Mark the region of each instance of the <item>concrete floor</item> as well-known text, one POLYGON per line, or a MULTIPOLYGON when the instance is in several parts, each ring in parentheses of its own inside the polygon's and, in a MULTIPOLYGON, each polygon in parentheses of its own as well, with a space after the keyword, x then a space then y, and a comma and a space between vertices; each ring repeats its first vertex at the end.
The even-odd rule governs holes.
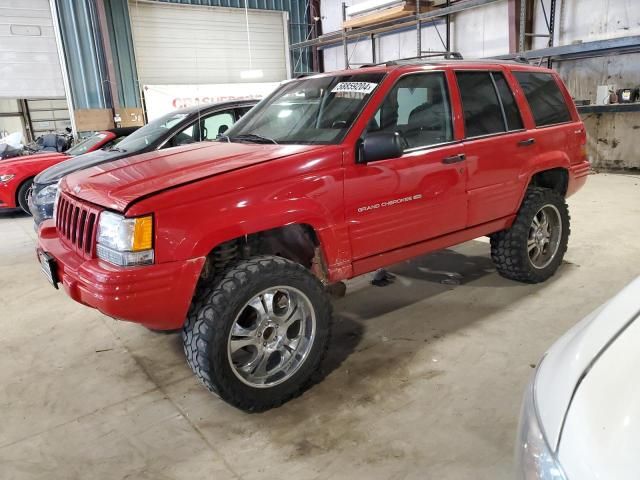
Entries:
POLYGON ((31 219, 15 212, 0 214, 0 479, 15 479, 191 479, 425 479, 510 479, 514 438, 522 392, 535 363, 550 344, 577 321, 640 273, 640 176, 598 174, 591 177, 585 189, 571 199, 572 233, 565 263, 555 277, 544 285, 528 286, 501 279, 493 269, 484 239, 395 266, 396 283, 383 289, 369 286, 365 277, 350 283, 348 296, 336 301, 336 334, 327 364, 325 380, 291 403, 263 414, 245 415, 222 402, 199 385, 184 362, 180 335, 155 334, 136 325, 115 321, 75 303, 47 285, 35 260, 31 219))

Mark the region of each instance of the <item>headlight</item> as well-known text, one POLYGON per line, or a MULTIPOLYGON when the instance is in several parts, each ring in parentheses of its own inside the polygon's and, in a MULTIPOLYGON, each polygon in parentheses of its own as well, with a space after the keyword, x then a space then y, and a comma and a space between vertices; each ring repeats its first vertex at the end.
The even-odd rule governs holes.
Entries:
POLYGON ((37 192, 34 198, 34 204, 39 206, 46 205, 50 205, 54 203, 58 190, 59 182, 54 184, 48 185, 37 192))
POLYGON ((58 188, 57 188, 54 200, 53 208, 52 213, 52 217, 57 220, 57 213, 60 196, 60 192, 59 183, 61 182, 58 182, 58 188))
POLYGON ((4 175, 0 175, 0 183, 7 183, 15 177, 15 175, 13 174, 2 174, 4 175))
POLYGON ((129 266, 150 264, 154 262, 153 237, 153 217, 149 215, 135 218, 126 218, 121 215, 105 211, 100 214, 97 239, 97 254, 99 258, 119 266, 129 266))
POLYGON ((554 453, 549 446, 541 425, 535 402, 535 374, 527 389, 522 408, 516 448, 516 458, 517 478, 524 480, 568 480, 556 458, 554 453))

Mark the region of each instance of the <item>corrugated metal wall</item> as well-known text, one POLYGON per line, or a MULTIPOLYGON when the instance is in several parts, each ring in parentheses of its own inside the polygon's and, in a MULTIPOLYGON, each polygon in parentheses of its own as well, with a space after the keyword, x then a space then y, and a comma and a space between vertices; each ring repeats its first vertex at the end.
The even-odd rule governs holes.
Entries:
MULTIPOLYGON (((99 34, 99 24, 95 5, 95 1, 104 1, 118 86, 118 95, 122 107, 140 107, 139 88, 134 53, 130 19, 126 0, 55 0, 59 13, 61 32, 68 65, 70 81, 75 109, 91 109, 108 108, 112 106, 104 53, 99 34)), ((310 28, 308 21, 308 0, 248 0, 248 9, 263 9, 289 12, 290 26, 290 42, 294 43, 306 40, 310 28)), ((170 3, 239 8, 245 8, 245 0, 155 0, 161 2, 170 3)), ((311 56, 310 49, 293 54, 291 63, 294 75, 311 71, 311 56)))
POLYGON ((118 93, 120 104, 125 107, 136 108, 141 106, 139 90, 130 19, 127 0, 104 0, 112 52, 115 72, 118 83, 118 93))
POLYGON ((94 0, 56 0, 62 37, 71 87, 74 109, 102 109, 111 107, 111 97, 106 81, 107 77, 104 59, 105 58, 99 34, 99 25, 94 0))
POLYGON ((0 0, 0 63, 2 75, 0 75, 0 97, 10 98, 53 97, 64 96, 64 88, 50 8, 47 0, 0 0))
MULTIPOLYGON (((170 3, 194 5, 239 8, 245 8, 245 1, 247 2, 247 8, 254 9, 285 11, 289 12, 290 32, 290 43, 297 43, 308 39, 311 26, 309 16, 309 0, 155 0, 159 2, 170 3)), ((293 52, 291 64, 294 76, 301 73, 307 73, 312 71, 310 49, 306 49, 301 52, 293 52)))

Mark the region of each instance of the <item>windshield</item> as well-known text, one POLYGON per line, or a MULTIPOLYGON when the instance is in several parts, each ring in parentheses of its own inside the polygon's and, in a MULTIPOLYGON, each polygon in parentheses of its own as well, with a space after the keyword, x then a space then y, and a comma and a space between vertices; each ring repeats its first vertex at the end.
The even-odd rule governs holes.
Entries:
POLYGON ((306 144, 335 144, 340 143, 385 75, 381 73, 369 73, 304 79, 287 83, 253 109, 223 136, 224 141, 244 141, 260 143, 306 144))
POLYGON ((166 135, 169 130, 182 121, 189 115, 186 113, 179 113, 173 112, 160 117, 137 130, 119 143, 116 148, 120 150, 131 152, 140 150, 155 142, 166 135))
POLYGON ((107 136, 107 134, 103 133, 97 133, 85 139, 68 150, 65 153, 71 156, 76 156, 81 155, 92 149, 92 148, 101 143, 102 143, 107 136))

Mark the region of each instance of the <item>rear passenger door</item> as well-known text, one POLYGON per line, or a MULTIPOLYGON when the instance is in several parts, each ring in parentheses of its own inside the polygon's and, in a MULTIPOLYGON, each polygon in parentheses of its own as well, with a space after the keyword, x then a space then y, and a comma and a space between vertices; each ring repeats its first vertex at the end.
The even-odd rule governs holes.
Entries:
POLYGON ((522 71, 514 71, 513 75, 519 84, 527 100, 536 128, 531 134, 535 140, 539 151, 549 155, 562 155, 566 153, 571 160, 583 158, 580 152, 584 137, 584 125, 572 117, 564 91, 565 91, 553 73, 522 71))
POLYGON ((524 123, 511 89, 502 71, 490 71, 470 70, 456 72, 463 110, 465 130, 465 141, 464 148, 467 158, 468 175, 467 186, 468 212, 466 226, 470 227, 508 216, 517 210, 523 187, 520 173, 526 167, 528 157, 535 153, 536 145, 529 132, 524 129, 524 123))

